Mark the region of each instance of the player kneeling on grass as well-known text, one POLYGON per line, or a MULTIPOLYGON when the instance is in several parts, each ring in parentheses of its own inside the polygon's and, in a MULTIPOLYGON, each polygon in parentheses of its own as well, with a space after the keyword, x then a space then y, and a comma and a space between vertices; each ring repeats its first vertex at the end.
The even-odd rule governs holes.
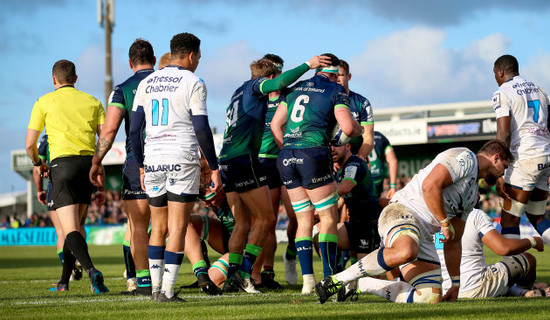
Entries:
MULTIPOLYGON (((396 282, 371 278, 367 278, 367 292, 378 295, 394 302, 409 303, 437 303, 442 301, 441 290, 442 275, 438 257, 433 240, 433 235, 442 229, 446 265, 450 276, 459 276, 460 272, 461 239, 464 227, 464 220, 478 201, 478 178, 488 179, 494 181, 503 174, 512 157, 508 148, 500 140, 492 140, 485 144, 476 155, 467 148, 452 148, 441 153, 425 168, 419 171, 406 186, 393 196, 389 205, 384 208, 379 219, 378 231, 384 242, 384 246, 372 252, 344 271, 326 278, 314 287, 319 300, 322 304, 348 283, 360 278, 380 275, 396 267, 401 266, 401 272, 406 282, 396 282)), ((453 286, 444 297, 445 300, 455 300, 458 294, 458 287, 453 286)))
MULTIPOLYGON (((345 250, 352 250, 357 252, 357 257, 360 259, 379 247, 380 239, 377 228, 377 222, 381 211, 382 211, 373 181, 367 163, 352 152, 352 146, 349 142, 341 146, 332 145, 332 158, 338 169, 337 175, 338 187, 338 195, 342 198, 349 212, 349 221, 342 223, 338 223, 338 249, 345 250)), ((349 282, 347 290, 340 290, 338 296, 337 301, 342 301, 351 296, 355 296, 356 291, 355 288, 356 282, 349 282), (348 293, 347 297, 344 293, 348 293)))
POLYGON ((495 228, 489 216, 481 210, 475 208, 470 214, 466 222, 464 234, 462 240, 461 280, 459 298, 475 298, 496 297, 508 295, 529 297, 547 295, 549 288, 541 289, 533 287, 536 275, 536 258, 525 251, 533 247, 538 251, 543 251, 544 245, 541 237, 533 237, 522 239, 508 239, 502 236, 495 228), (485 264, 484 245, 499 255, 505 256, 502 261, 489 265, 485 264))

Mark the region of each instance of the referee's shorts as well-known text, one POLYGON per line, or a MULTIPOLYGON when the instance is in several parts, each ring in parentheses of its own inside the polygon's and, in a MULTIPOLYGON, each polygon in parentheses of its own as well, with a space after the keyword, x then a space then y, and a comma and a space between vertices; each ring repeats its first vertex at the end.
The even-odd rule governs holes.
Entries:
POLYGON ((92 195, 96 189, 90 182, 89 175, 92 163, 92 156, 68 156, 54 159, 51 163, 50 170, 50 177, 52 185, 52 194, 53 208, 56 209, 66 206, 76 204, 90 204, 92 195))

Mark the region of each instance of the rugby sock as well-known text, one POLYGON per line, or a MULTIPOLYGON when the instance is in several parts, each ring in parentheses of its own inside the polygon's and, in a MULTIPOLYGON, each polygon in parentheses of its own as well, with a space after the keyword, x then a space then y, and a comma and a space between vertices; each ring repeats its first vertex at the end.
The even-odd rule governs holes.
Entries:
POLYGON ((211 265, 210 261, 209 260, 208 254, 208 250, 206 242, 203 240, 201 240, 201 247, 203 255, 203 258, 206 264, 206 265, 208 269, 211 265))
POLYGON ((245 250, 240 268, 240 273, 243 279, 251 278, 252 270, 255 262, 262 249, 262 247, 250 244, 246 244, 245 250))
POLYGON ((164 255, 165 259, 165 265, 164 272, 162 280, 162 287, 161 292, 165 294, 167 298, 171 298, 174 294, 174 288, 177 278, 178 273, 182 263, 184 255, 183 252, 175 252, 165 251, 164 255))
POLYGON ((192 266, 195 276, 198 277, 199 274, 208 274, 208 267, 205 261, 204 260, 200 260, 192 266))
POLYGON ((291 249, 288 245, 285 253, 287 261, 288 260, 294 260, 296 259, 297 253, 296 249, 291 249))
POLYGON ((325 234, 319 233, 319 247, 321 255, 323 265, 323 269, 324 277, 326 277, 334 274, 335 269, 336 265, 336 257, 338 240, 338 236, 333 234, 325 234))
POLYGON ((349 282, 365 276, 374 276, 383 274, 387 271, 393 269, 387 265, 384 260, 383 256, 383 252, 384 248, 380 248, 372 252, 348 268, 334 276, 338 281, 342 281, 345 285, 349 282))
POLYGON ((139 287, 151 287, 151 274, 149 269, 144 269, 142 270, 136 270, 137 282, 139 287))
POLYGON ((149 245, 148 248, 149 267, 152 287, 152 292, 156 292, 160 291, 163 275, 165 246, 155 246, 149 245))
POLYGON ((350 260, 350 251, 346 250, 342 250, 344 251, 341 251, 341 259, 340 266, 343 271, 346 267, 347 262, 350 260))
POLYGON ((228 278, 230 278, 235 272, 239 271, 243 258, 243 254, 234 253, 230 252, 228 260, 229 264, 228 272, 228 278))
POLYGON ((296 238, 295 242, 297 250, 297 254, 300 264, 302 272, 302 275, 313 274, 313 251, 312 247, 313 245, 313 241, 311 237, 299 237, 301 238, 296 238))
POLYGON ((542 239, 545 244, 550 245, 550 221, 546 219, 542 219, 541 221, 537 223, 536 228, 537 232, 540 234, 542 239))
POLYGON ((529 291, 528 289, 524 288, 521 287, 516 284, 512 285, 514 286, 509 287, 508 291, 508 295, 513 296, 524 296, 527 291, 529 291))
POLYGON ((503 227, 501 230, 501 234, 504 238, 511 239, 520 239, 520 230, 519 226, 517 227, 503 227))
POLYGON ((63 254, 64 260, 61 278, 59 282, 59 283, 68 285, 69 283, 73 268, 76 261, 76 259, 72 253, 71 252, 67 243, 67 241, 65 241, 62 254, 63 254))
POLYGON ((415 288, 407 282, 401 281, 391 281, 378 279, 369 277, 359 279, 358 284, 358 289, 363 292, 376 295, 396 303, 410 303, 414 302, 414 296, 415 288))
POLYGON ((266 267, 264 267, 264 270, 260 273, 269 275, 270 278, 273 279, 275 278, 275 271, 274 273, 273 267, 267 267, 267 270, 266 267))
POLYGON ((64 259, 63 248, 62 248, 58 250, 57 249, 57 254, 60 260, 62 267, 64 264, 64 259))
POLYGON ((135 266, 132 256, 130 246, 130 241, 123 241, 123 252, 126 269, 127 279, 135 278, 136 277, 136 273, 135 266))
MULTIPOLYGON (((69 248, 74 257, 79 261, 82 266, 86 271, 87 275, 91 277, 96 270, 93 265, 90 257, 88 251, 88 247, 86 241, 80 232, 74 231, 69 233, 66 237, 66 244, 69 248)), ((74 261, 73 263, 69 265, 72 269, 74 265, 74 261)), ((65 260, 67 258, 65 252, 64 253, 65 260)))

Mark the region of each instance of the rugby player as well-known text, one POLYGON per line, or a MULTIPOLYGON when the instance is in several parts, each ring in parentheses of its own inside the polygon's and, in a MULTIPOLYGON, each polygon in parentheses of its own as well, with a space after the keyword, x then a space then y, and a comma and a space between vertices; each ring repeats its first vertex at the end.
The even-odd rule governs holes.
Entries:
MULTIPOLYGON (((338 232, 338 249, 343 250, 352 250, 357 253, 357 258, 361 259, 367 254, 379 248, 380 242, 380 237, 378 233, 377 226, 378 218, 382 209, 379 203, 379 199, 376 193, 370 171, 366 162, 355 154, 358 149, 352 150, 352 146, 350 142, 342 146, 336 146, 332 145, 332 158, 338 169, 337 175, 338 189, 338 195, 342 197, 349 214, 349 220, 344 222, 339 222, 337 226, 338 232)), ((344 292, 355 293, 356 291, 351 289, 356 285, 356 282, 350 282, 350 287, 344 292)), ((345 300, 347 297, 339 295, 337 300, 345 300)))
POLYGON ((191 33, 181 33, 174 36, 170 42, 171 56, 171 64, 151 74, 141 81, 138 87, 132 109, 130 133, 132 146, 141 174, 141 184, 147 194, 152 219, 148 253, 152 287, 153 300, 160 302, 184 302, 174 292, 177 275, 182 262, 186 231, 190 214, 199 194, 200 176, 200 161, 199 146, 204 154, 212 171, 211 179, 214 185, 213 189, 218 191, 221 185, 213 139, 209 124, 206 103, 206 88, 204 82, 194 74, 201 56, 200 40, 191 33), (142 129, 144 125, 146 134, 144 147, 142 143, 142 129), (168 232, 171 236, 166 240, 168 232))
POLYGON ((453 284, 444 297, 445 301, 457 299, 460 277, 461 236, 464 230, 464 220, 474 207, 478 200, 478 185, 477 180, 481 178, 494 181, 503 174, 512 158, 510 151, 501 140, 493 140, 488 142, 475 154, 467 148, 452 148, 441 153, 426 167, 418 172, 403 189, 396 192, 389 205, 384 208, 379 218, 378 231, 384 242, 384 246, 372 252, 342 272, 326 278, 317 284, 315 288, 319 301, 323 303, 348 283, 363 277, 380 275, 400 265, 404 281, 397 282, 370 278, 367 292, 378 295, 394 302, 408 303, 437 303, 442 301, 442 278, 439 260, 433 241, 433 235, 442 229, 446 265, 453 284))
MULTIPOLYGON (((358 151, 357 155, 364 160, 367 160, 367 158, 373 149, 374 143, 374 124, 372 107, 369 100, 357 93, 350 90, 349 87, 349 81, 351 80, 352 76, 349 65, 346 61, 340 59, 340 65, 337 82, 345 88, 350 100, 350 104, 349 108, 355 121, 359 121, 364 130, 362 134, 362 142, 358 151)), ((358 137, 352 139, 352 144, 355 143, 361 142, 360 138, 358 137)))
POLYGON ((396 192, 396 188, 398 165, 398 161, 395 152, 388 139, 381 133, 377 131, 374 131, 374 147, 368 157, 369 165, 370 163, 371 172, 375 185, 378 196, 381 197, 383 191, 384 181, 387 171, 389 174, 390 188, 386 194, 385 198, 391 199, 396 192), (387 162, 389 167, 387 170, 385 162, 387 162))
POLYGON ((171 60, 171 54, 172 53, 168 52, 164 54, 163 54, 160 59, 158 65, 158 69, 161 69, 170 64, 171 60))
POLYGON ((540 237, 533 237, 522 239, 508 239, 503 237, 495 228, 489 216, 481 210, 475 208, 468 216, 465 226, 464 234, 462 238, 462 256, 460 268, 461 280, 459 298, 479 298, 504 296, 508 294, 518 296, 541 296, 539 289, 532 289, 536 276, 536 260, 534 256, 526 252, 529 248, 534 248, 538 251, 543 251, 544 243, 540 237), (489 265, 485 264, 484 245, 497 254, 505 257, 502 261, 489 265))
POLYGON ((250 80, 246 81, 234 92, 227 110, 227 114, 223 145, 219 158, 222 178, 227 199, 235 218, 235 226, 229 244, 229 261, 228 278, 224 286, 224 291, 233 291, 240 290, 252 293, 260 293, 254 287, 250 279, 253 266, 265 242, 265 236, 276 224, 265 174, 257 160, 263 135, 268 98, 267 94, 281 89, 294 82, 303 74, 311 68, 316 68, 327 64, 328 57, 315 56, 305 63, 274 78, 279 71, 271 61, 264 59, 253 62, 250 67, 252 75, 250 80))
POLYGON ((507 170, 504 179, 499 179, 497 190, 503 201, 501 223, 503 236, 510 238, 519 238, 519 227, 520 219, 524 211, 530 221, 547 245, 550 245, 550 221, 544 218, 549 189, 548 182, 550 175, 550 162, 549 101, 545 92, 534 83, 523 78, 519 74, 519 64, 515 57, 508 55, 503 55, 495 61, 493 71, 499 89, 493 94, 492 101, 497 121, 497 138, 503 141, 511 150, 514 157, 514 161, 507 170))
MULTIPOLYGON (((219 287, 224 284, 227 277, 227 273, 229 252, 229 240, 235 224, 233 215, 225 198, 223 190, 219 193, 209 192, 205 194, 201 192, 201 199, 205 204, 209 208, 213 211, 217 218, 213 218, 206 215, 192 215, 190 220, 192 227, 191 234, 196 234, 202 242, 207 242, 209 246, 222 255, 220 258, 211 265, 206 261, 208 254, 207 248, 199 243, 197 247, 192 248, 194 257, 193 261, 187 249, 186 251, 190 261, 193 266, 193 271, 198 279, 198 287, 205 287, 201 283, 205 283, 206 274, 202 276, 203 280, 197 275, 206 272, 209 280, 219 287), (202 254, 199 253, 202 248, 202 254)), ((209 294, 216 294, 220 293, 209 286, 201 290, 209 294)))
MULTIPOLYGON (((286 251, 283 257, 285 264, 285 277, 289 284, 297 284, 296 259, 296 252, 294 240, 297 221, 288 197, 288 193, 282 184, 278 170, 276 166, 276 160, 280 150, 274 140, 270 125, 271 121, 279 103, 285 100, 285 95, 281 89, 268 94, 269 99, 268 103, 263 136, 258 158, 259 162, 262 167, 263 171, 266 175, 274 214, 277 217, 281 200, 282 198, 289 220, 287 231, 288 243, 286 251)), ((252 277, 257 288, 264 287, 272 289, 279 289, 283 287, 278 282, 274 280, 275 274, 273 269, 275 252, 277 245, 277 240, 275 234, 276 225, 274 224, 267 236, 266 242, 253 268, 252 277), (264 270, 260 273, 262 266, 264 270)), ((281 74, 284 64, 284 60, 277 55, 271 54, 267 54, 262 58, 272 61, 279 71, 276 76, 281 74)))
POLYGON ((33 175, 43 175, 51 178, 53 207, 56 210, 65 239, 63 252, 64 264, 61 278, 55 289, 57 291, 64 291, 68 290, 69 279, 76 260, 78 260, 90 278, 92 293, 98 294, 108 292, 102 273, 95 268, 89 255, 86 240, 79 231, 81 222, 85 217, 87 207, 96 188, 90 183, 88 176, 94 148, 96 134, 100 134, 105 117, 105 111, 100 101, 90 95, 73 88, 77 78, 75 66, 70 60, 58 60, 52 68, 52 77, 55 91, 47 94, 38 99, 33 107, 25 141, 26 151, 34 165, 33 175), (39 157, 36 144, 40 133, 45 128, 48 135, 51 161, 51 170, 39 157))
POLYGON ((105 172, 101 163, 107 153, 111 148, 122 121, 125 120, 126 146, 126 156, 122 174, 123 178, 122 195, 124 206, 128 216, 128 222, 127 227, 130 232, 130 241, 125 243, 124 255, 126 264, 128 292, 135 295, 151 295, 151 280, 148 263, 147 248, 149 238, 148 231, 150 216, 150 212, 147 201, 147 195, 141 188, 139 168, 129 137, 130 121, 135 93, 139 83, 146 77, 152 73, 156 60, 152 46, 148 41, 137 38, 129 48, 129 65, 134 74, 125 81, 114 88, 109 98, 108 106, 105 123, 97 144, 90 172, 90 179, 93 184, 99 187, 104 187, 105 172), (132 271, 132 264, 136 265, 132 271), (137 278, 137 284, 133 281, 137 278))
POLYGON ((332 54, 324 54, 331 58, 331 65, 317 68, 315 76, 307 80, 301 81, 291 88, 286 101, 280 104, 272 120, 271 127, 275 140, 281 149, 277 162, 282 181, 287 190, 298 221, 296 236, 296 244, 298 256, 302 270, 303 282, 302 294, 309 294, 313 292, 315 281, 312 262, 312 233, 314 208, 318 213, 321 221, 319 229, 319 242, 325 276, 332 275, 336 262, 338 212, 336 207, 338 196, 336 183, 333 176, 329 142, 329 130, 338 122, 346 136, 353 137, 361 135, 362 126, 352 118, 349 108, 349 101, 345 88, 336 83, 340 61, 332 54))

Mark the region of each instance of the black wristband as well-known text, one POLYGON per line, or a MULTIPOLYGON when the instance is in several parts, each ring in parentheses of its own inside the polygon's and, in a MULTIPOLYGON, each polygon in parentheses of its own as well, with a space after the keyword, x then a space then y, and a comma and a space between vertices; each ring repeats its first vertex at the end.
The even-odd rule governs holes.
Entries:
POLYGON ((39 158, 39 162, 37 163, 32 162, 32 161, 31 159, 32 164, 36 167, 41 166, 42 162, 39 158))

